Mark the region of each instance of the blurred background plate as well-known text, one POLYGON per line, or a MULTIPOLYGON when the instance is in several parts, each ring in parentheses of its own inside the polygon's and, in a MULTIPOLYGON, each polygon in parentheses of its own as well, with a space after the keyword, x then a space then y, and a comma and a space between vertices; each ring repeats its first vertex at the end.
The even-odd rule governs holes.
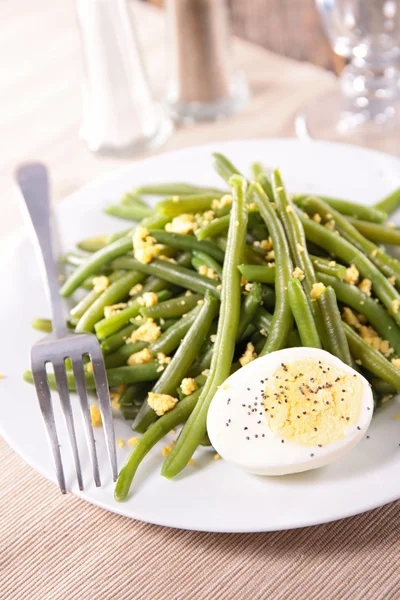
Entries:
MULTIPOLYGON (((400 411, 400 401, 395 399, 376 414, 368 436, 345 458, 326 468, 302 474, 275 478, 256 477, 240 471, 222 461, 214 461, 212 452, 203 449, 195 458, 195 463, 172 482, 159 476, 162 461, 161 448, 166 442, 157 446, 140 467, 128 500, 121 504, 114 501, 101 430, 96 430, 104 486, 98 490, 91 482, 89 459, 84 464, 85 492, 78 492, 72 483, 71 491, 91 503, 132 518, 167 526, 208 531, 245 532, 278 530, 322 523, 359 513, 400 498, 400 423, 395 417, 400 411)), ((143 183, 182 180, 212 186, 221 183, 211 167, 211 152, 223 152, 241 169, 246 170, 254 160, 259 160, 269 167, 279 166, 290 191, 313 192, 346 198, 370 205, 400 185, 400 161, 393 157, 360 148, 323 142, 306 142, 268 139, 216 143, 157 156, 128 166, 96 181, 71 196, 56 209, 63 249, 69 249, 79 239, 98 233, 120 229, 121 223, 102 214, 102 207, 119 200, 122 194, 143 183)), ((33 317, 47 315, 47 307, 30 243, 26 238, 16 248, 1 269, 1 279, 8 282, 0 298, 0 329, 6 342, 1 349, 0 365, 5 377, 1 383, 0 414, 0 431, 11 446, 34 468, 47 478, 54 481, 53 467, 33 387, 21 381, 22 372, 28 366, 29 348, 39 335, 29 328, 33 317)), ((61 425, 60 436, 68 483, 75 481, 66 436, 61 425)), ((126 439, 132 434, 128 423, 116 417, 116 437, 126 439)), ((117 449, 120 467, 129 452, 128 448, 117 449)), ((85 457, 83 431, 78 429, 78 437, 85 457)), ((16 493, 29 494, 29 490, 19 490, 17 484, 16 493)))

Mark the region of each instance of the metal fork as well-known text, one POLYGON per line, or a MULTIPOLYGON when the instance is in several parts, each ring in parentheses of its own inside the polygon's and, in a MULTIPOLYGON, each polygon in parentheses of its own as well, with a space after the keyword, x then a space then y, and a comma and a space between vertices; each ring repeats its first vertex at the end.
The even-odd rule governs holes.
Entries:
POLYGON ((96 486, 101 485, 98 461, 89 408, 83 363, 83 357, 88 354, 91 360, 110 462, 114 481, 117 477, 117 465, 115 441, 110 398, 103 356, 98 341, 93 334, 78 334, 68 331, 59 294, 59 283, 53 255, 51 236, 51 216, 48 173, 46 167, 38 162, 20 166, 16 172, 16 180, 22 194, 26 210, 33 228, 33 237, 41 264, 47 293, 51 309, 53 332, 33 346, 31 350, 31 368, 38 398, 53 455, 58 483, 62 493, 66 493, 66 485, 51 396, 46 369, 47 363, 52 363, 58 391, 71 446, 79 488, 83 491, 83 480, 67 379, 65 361, 68 357, 71 361, 74 377, 84 423, 84 427, 93 469, 93 475, 96 486))

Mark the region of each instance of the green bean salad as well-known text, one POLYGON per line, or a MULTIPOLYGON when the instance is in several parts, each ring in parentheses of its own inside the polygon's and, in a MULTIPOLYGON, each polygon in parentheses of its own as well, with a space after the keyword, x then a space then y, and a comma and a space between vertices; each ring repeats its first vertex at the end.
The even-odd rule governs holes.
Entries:
MULTIPOLYGON (((61 257, 69 273, 59 292, 66 298, 81 289, 81 296, 70 311, 68 326, 77 332, 92 332, 99 338, 105 361, 113 408, 132 424, 131 452, 121 470, 115 489, 116 500, 125 500, 140 463, 157 442, 182 425, 175 442, 164 447, 161 474, 170 479, 192 463, 196 448, 211 445, 207 435, 207 413, 215 393, 229 376, 258 357, 283 349, 301 346, 326 350, 363 375, 372 387, 376 408, 400 391, 400 263, 386 248, 400 243, 400 230, 386 220, 400 205, 400 188, 371 207, 340 199, 302 193, 288 194, 279 170, 269 171, 256 162, 246 178, 225 156, 213 154, 214 168, 221 177, 221 189, 181 183, 143 185, 124 196, 119 204, 107 207, 106 214, 131 222, 121 232, 82 240, 75 251, 61 257), (158 198, 154 209, 145 202, 151 195, 158 198)), ((89 359, 85 365, 87 390, 96 389, 89 359)), ((51 321, 37 318, 32 326, 42 331, 51 331, 51 321)), ((94 402, 91 411, 93 425, 101 425, 100 415, 94 402)), ((72 370, 67 368, 69 389, 75 390, 72 370)), ((56 389, 55 377, 49 372, 49 387, 56 389)), ((31 371, 24 372, 25 381, 32 382, 31 371)))

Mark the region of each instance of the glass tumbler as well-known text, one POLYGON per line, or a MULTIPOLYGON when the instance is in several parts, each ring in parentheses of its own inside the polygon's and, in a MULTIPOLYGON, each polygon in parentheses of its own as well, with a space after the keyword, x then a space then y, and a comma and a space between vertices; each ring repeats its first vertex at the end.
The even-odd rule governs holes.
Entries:
POLYGON ((348 59, 349 63, 342 72, 337 88, 314 98, 300 112, 296 119, 296 132, 301 137, 326 139, 367 146, 400 155, 400 0, 315 0, 332 47, 337 54, 348 59))

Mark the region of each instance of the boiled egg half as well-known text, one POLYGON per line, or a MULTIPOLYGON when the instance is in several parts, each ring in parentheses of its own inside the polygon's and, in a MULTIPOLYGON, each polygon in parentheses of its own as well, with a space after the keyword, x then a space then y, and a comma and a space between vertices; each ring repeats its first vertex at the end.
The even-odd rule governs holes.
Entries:
POLYGON ((350 451, 362 438, 370 425, 374 406, 371 388, 367 380, 356 371, 328 352, 318 349, 300 347, 280 350, 256 359, 230 376, 219 388, 213 399, 208 412, 207 427, 209 438, 217 453, 226 460, 252 473, 266 475, 284 475, 314 469, 328 464, 350 451))

